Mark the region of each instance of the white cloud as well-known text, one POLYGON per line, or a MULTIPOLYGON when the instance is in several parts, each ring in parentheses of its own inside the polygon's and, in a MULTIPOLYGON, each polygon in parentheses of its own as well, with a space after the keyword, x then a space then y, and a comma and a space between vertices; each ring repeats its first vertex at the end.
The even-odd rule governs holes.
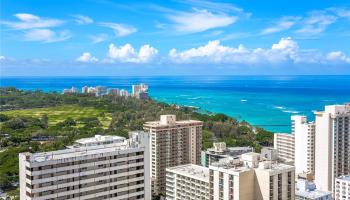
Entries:
POLYGON ((6 59, 6 57, 4 56, 0 56, 0 62, 7 60, 6 59))
POLYGON ((350 63, 350 57, 345 55, 343 52, 339 51, 334 51, 332 52, 331 52, 327 54, 327 58, 329 61, 342 62, 350 63))
POLYGON ((76 59, 76 61, 80 62, 91 63, 98 62, 98 59, 96 57, 92 56, 90 52, 84 52, 81 56, 76 59))
POLYGON ((328 26, 336 22, 338 18, 338 17, 332 14, 330 14, 324 11, 314 11, 309 13, 308 17, 305 18, 302 23, 302 28, 301 28, 295 32, 308 35, 315 35, 324 32, 328 26))
POLYGON ((327 9, 335 13, 338 17, 342 18, 346 18, 350 20, 350 9, 335 7, 336 8, 331 8, 327 9))
POLYGON ((117 62, 130 63, 148 63, 154 60, 154 59, 158 54, 158 50, 148 44, 141 46, 139 51, 135 50, 132 45, 128 44, 119 47, 114 45, 115 44, 110 44, 109 46, 109 50, 107 56, 107 60, 110 62, 119 61, 117 62))
POLYGON ((168 18, 173 22, 173 26, 175 30, 181 33, 191 33, 202 32, 207 30, 216 28, 229 26, 237 21, 238 17, 234 16, 230 16, 223 13, 213 13, 207 10, 203 9, 196 9, 194 8, 192 12, 178 12, 168 15, 168 18))
POLYGON ((75 22, 82 25, 85 24, 90 24, 94 22, 93 19, 87 16, 81 15, 73 15, 74 19, 75 17, 75 22))
POLYGON ((99 35, 94 35, 90 36, 90 40, 91 39, 93 44, 101 43, 102 42, 107 40, 108 36, 105 34, 97 34, 99 35))
POLYGON ((24 32, 24 39, 27 41, 40 41, 46 43, 57 42, 66 40, 70 38, 71 36, 70 32, 66 30, 65 31, 55 32, 49 29, 32 29, 24 32))
POLYGON ((290 28, 296 24, 299 19, 300 21, 300 17, 288 16, 280 19, 275 25, 264 29, 261 33, 262 35, 274 33, 279 32, 290 29, 290 28))
POLYGON ((124 24, 112 23, 107 22, 105 23, 100 23, 99 25, 110 28, 112 29, 117 37, 121 37, 129 35, 136 32, 138 30, 134 27, 129 25, 124 24))
POLYGON ((235 47, 221 45, 219 40, 208 42, 206 45, 179 52, 175 49, 170 50, 169 55, 170 60, 176 63, 203 63, 226 64, 245 64, 249 65, 270 64, 299 63, 317 63, 321 64, 338 63, 349 63, 349 57, 342 53, 336 52, 331 53, 326 56, 320 52, 314 50, 300 49, 297 43, 289 37, 287 38, 283 38, 277 43, 272 45, 271 48, 261 48, 249 49, 242 45, 235 47))
POLYGON ((13 29, 23 30, 25 29, 44 28, 54 27, 62 25, 64 23, 62 20, 46 18, 45 19, 32 14, 24 13, 20 13, 13 15, 20 21, 2 21, 1 23, 13 29))

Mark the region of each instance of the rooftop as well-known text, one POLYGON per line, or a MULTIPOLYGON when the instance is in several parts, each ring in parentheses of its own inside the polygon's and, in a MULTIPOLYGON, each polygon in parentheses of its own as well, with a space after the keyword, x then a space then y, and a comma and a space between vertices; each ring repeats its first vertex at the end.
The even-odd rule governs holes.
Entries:
POLYGON ((163 124, 159 121, 153 121, 145 122, 146 127, 147 126, 162 127, 172 126, 185 125, 196 123, 201 123, 202 125, 202 121, 192 120, 180 120, 182 121, 177 121, 173 123, 165 124, 163 124))
POLYGON ((57 160, 69 158, 80 157, 89 155, 93 155, 107 153, 112 152, 129 149, 133 149, 134 147, 135 146, 130 146, 126 141, 123 143, 115 143, 104 145, 89 146, 73 148, 70 148, 62 150, 47 152, 37 153, 31 154, 33 153, 22 153, 27 156, 31 156, 27 159, 32 162, 40 162, 57 160))
POLYGON ((209 182, 209 168, 204 167, 202 166, 191 164, 185 164, 187 165, 183 165, 167 168, 168 171, 172 171, 174 173, 179 174, 184 176, 189 177, 206 182, 209 182))
POLYGON ((80 139, 75 141, 75 143, 84 145, 96 143, 100 143, 107 142, 111 143, 122 142, 127 138, 119 136, 105 135, 96 135, 93 137, 80 139))
POLYGON ((296 195, 304 198, 311 199, 317 199, 322 197, 329 196, 333 193, 326 191, 324 191, 316 190, 316 185, 312 182, 310 182, 306 180, 298 179, 296 183, 296 195))
POLYGON ((350 175, 346 175, 338 177, 337 176, 337 180, 349 181, 350 183, 350 175))

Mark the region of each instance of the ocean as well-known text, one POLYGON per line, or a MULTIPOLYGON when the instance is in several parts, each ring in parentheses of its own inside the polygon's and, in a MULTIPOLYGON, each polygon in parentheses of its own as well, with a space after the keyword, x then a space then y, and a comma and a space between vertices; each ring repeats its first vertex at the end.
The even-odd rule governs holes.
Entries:
POLYGON ((143 82, 150 86, 149 95, 156 100, 181 105, 198 107, 201 112, 223 113, 241 120, 247 121, 253 125, 260 126, 268 130, 275 132, 290 132, 290 115, 306 115, 310 120, 314 120, 313 111, 318 110, 323 110, 325 105, 338 104, 342 104, 346 102, 350 102, 350 75, 342 76, 174 76, 112 77, 1 77, 0 86, 5 87, 11 86, 26 90, 31 90, 56 91, 61 92, 64 88, 77 87, 102 85, 108 87, 124 89, 131 91, 131 85, 143 82))

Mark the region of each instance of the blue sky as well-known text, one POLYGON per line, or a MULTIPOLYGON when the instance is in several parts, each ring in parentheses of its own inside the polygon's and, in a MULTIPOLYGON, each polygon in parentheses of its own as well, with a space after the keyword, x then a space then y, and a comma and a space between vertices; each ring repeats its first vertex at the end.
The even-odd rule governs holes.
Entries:
POLYGON ((0 26, 1 30, 0 51, 1 76, 41 75, 45 76, 108 75, 154 75, 217 74, 350 74, 350 2, 345 0, 312 0, 308 1, 294 0, 284 0, 206 1, 200 0, 148 1, 76 0, 54 0, 50 1, 38 0, 2 0, 0 26))

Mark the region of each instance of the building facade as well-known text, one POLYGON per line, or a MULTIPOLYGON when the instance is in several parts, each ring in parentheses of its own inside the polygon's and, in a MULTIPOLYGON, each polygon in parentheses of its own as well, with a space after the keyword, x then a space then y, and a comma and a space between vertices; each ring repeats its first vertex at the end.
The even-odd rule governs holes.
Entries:
POLYGON ((293 166, 287 165, 282 163, 278 163, 275 159, 277 156, 277 152, 267 152, 270 151, 274 151, 271 149, 267 149, 264 154, 252 153, 241 154, 241 158, 228 158, 220 160, 220 161, 209 166, 209 175, 210 177, 209 182, 210 200, 277 200, 281 199, 286 200, 294 200, 295 196, 295 184, 294 182, 295 170, 293 166))
POLYGON ((197 165, 191 164, 182 165, 168 168, 166 170, 166 200, 182 200, 184 199, 189 200, 209 200, 209 169, 205 167, 197 165))
POLYGON ((192 120, 176 121, 176 115, 161 115, 160 121, 146 122, 144 125, 144 130, 149 132, 151 139, 150 138, 151 144, 150 143, 151 151, 151 166, 152 188, 152 193, 157 195, 165 193, 166 181, 166 168, 190 163, 200 165, 202 134, 202 130, 203 122, 192 120))
POLYGON ((315 145, 315 182, 317 187, 321 190, 325 190, 334 192, 334 188, 335 178, 344 175, 350 174, 350 107, 349 103, 344 105, 339 105, 325 106, 325 110, 321 112, 315 112, 316 117, 315 124, 316 128, 315 145))
POLYGON ((349 200, 350 198, 350 175, 346 175, 348 176, 342 176, 335 179, 335 190, 334 196, 335 200, 349 200))
POLYGON ((274 147, 278 152, 279 158, 285 162, 294 163, 294 162, 295 156, 294 158, 295 150, 295 143, 294 134, 288 133, 275 133, 274 136, 274 147))
POLYGON ((132 85, 132 96, 137 98, 142 99, 144 100, 149 98, 148 93, 148 87, 149 89, 148 85, 147 85, 143 83, 142 83, 138 85, 132 85))
POLYGON ((295 139, 295 157, 294 161, 296 174, 309 174, 314 175, 315 159, 315 122, 308 122, 306 116, 298 116, 296 115, 291 117, 292 123, 292 133, 295 139))
POLYGON ((93 200, 102 199, 151 199, 149 176, 149 158, 147 148, 143 145, 149 142, 138 143, 137 141, 125 140, 123 142, 100 145, 77 147, 63 150, 41 153, 19 153, 19 160, 20 188, 20 200, 38 200, 89 199, 93 200))

